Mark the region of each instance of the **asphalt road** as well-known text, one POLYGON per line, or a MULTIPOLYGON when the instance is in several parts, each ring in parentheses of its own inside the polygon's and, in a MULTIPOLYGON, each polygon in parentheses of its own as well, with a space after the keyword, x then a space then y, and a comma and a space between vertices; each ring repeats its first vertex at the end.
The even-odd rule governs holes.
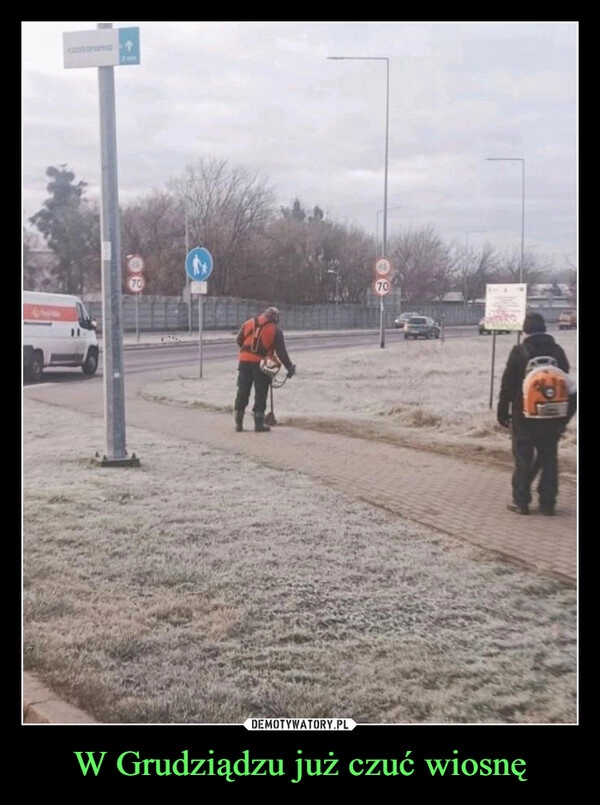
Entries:
MULTIPOLYGON (((236 360, 237 350, 232 331, 205 333, 200 344, 197 331, 190 336, 186 333, 127 333, 123 340, 123 367, 127 375, 172 369, 187 366, 198 366, 199 361, 236 360)), ((306 333, 296 332, 285 334, 286 344, 291 354, 317 349, 341 349, 358 346, 373 345, 379 348, 381 335, 378 330, 368 331, 354 331, 306 333)), ((93 382, 102 376, 102 360, 103 344, 100 338, 101 353, 99 369, 95 377, 84 376, 79 368, 50 367, 45 369, 42 383, 55 382, 93 382)), ((481 338, 475 326, 458 326, 444 329, 443 338, 481 338)), ((405 341, 399 329, 386 330, 385 342, 387 346, 400 342, 410 349, 413 342, 405 341)), ((30 383, 24 385, 40 385, 30 383)))

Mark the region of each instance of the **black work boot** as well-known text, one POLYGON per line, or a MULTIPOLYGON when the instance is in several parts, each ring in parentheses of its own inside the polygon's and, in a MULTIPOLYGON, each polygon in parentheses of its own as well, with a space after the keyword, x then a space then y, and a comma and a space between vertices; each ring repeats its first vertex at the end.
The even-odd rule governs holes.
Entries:
POLYGON ((519 504, 514 502, 508 504, 507 507, 508 510, 522 515, 529 515, 529 508, 528 504, 519 504))
POLYGON ((270 431, 270 427, 266 426, 264 423, 264 414, 255 414, 254 417, 255 426, 254 430, 257 432, 266 432, 270 431))
POLYGON ((243 426, 244 410, 235 410, 235 430, 238 432, 243 431, 243 426))

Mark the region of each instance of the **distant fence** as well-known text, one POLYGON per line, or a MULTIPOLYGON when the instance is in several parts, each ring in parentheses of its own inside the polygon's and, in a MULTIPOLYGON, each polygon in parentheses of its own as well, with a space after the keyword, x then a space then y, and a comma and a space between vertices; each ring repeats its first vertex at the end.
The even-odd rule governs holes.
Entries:
MULTIPOLYGON (((168 332, 199 331, 199 296, 192 297, 191 311, 187 302, 178 297, 151 296, 124 294, 123 299, 123 332, 168 332)), ((286 330, 378 329, 380 325, 380 309, 371 299, 369 304, 330 303, 310 305, 292 305, 278 304, 282 314, 282 324, 286 330)), ((394 319, 401 312, 413 310, 424 316, 429 316, 445 326, 476 325, 485 313, 483 303, 465 304, 456 302, 424 303, 404 303, 400 312, 397 304, 384 303, 384 328, 393 328, 394 319)), ((202 330, 235 330, 248 318, 262 312, 272 301, 250 300, 231 297, 218 297, 204 296, 202 314, 202 330)), ((98 322, 98 330, 102 331, 102 301, 98 294, 83 299, 89 312, 98 322)), ((556 322, 559 314, 566 306, 564 302, 553 306, 540 304, 536 306, 550 324, 556 322)))

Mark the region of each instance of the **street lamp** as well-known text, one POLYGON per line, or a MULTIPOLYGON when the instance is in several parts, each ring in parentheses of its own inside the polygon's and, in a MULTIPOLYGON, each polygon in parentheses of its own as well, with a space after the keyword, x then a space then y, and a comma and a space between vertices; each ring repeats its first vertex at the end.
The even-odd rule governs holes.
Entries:
MULTIPOLYGON (((378 251, 379 247, 379 215, 384 211, 378 209, 376 219, 376 248, 378 251)), ((397 206, 389 208, 388 207, 388 211, 396 210, 401 209, 401 206, 397 206)), ((385 256, 385 250, 384 253, 382 256, 385 256)), ((376 255, 379 256, 381 255, 376 255)))
MULTIPOLYGON (((186 187, 186 194, 184 199, 185 207, 185 253, 186 259, 189 252, 189 200, 187 194, 187 185, 186 187)), ((186 274, 186 285, 188 301, 188 336, 191 336, 192 330, 192 305, 191 282, 190 278, 186 274)))
MULTIPOLYGON (((522 186, 521 209, 521 247, 519 271, 519 283, 523 284, 524 254, 524 232, 525 210, 525 158, 486 158, 486 161, 512 161, 521 163, 522 171, 522 186)), ((520 330, 517 334, 517 344, 520 344, 521 335, 520 330)))
MULTIPOLYGON (((388 163, 389 141, 389 57, 357 56, 331 56, 327 59, 334 60, 354 60, 383 61, 386 65, 386 107, 385 130, 385 149, 384 172, 383 224, 383 257, 387 257, 387 214, 388 210, 387 206, 388 194, 388 163)), ((380 347, 385 348, 384 307, 384 296, 380 297, 380 347)))
POLYGON ((486 158, 486 161, 512 161, 521 163, 522 171, 522 187, 521 210, 521 252, 519 272, 519 282, 523 283, 524 253, 524 232, 525 210, 525 158, 495 158, 486 158))
POLYGON ((485 230, 469 230, 466 232, 465 247, 465 269, 463 277, 463 305, 466 309, 467 302, 468 288, 468 282, 469 256, 469 234, 480 233, 487 231, 485 230))
POLYGON ((327 269, 327 274, 334 274, 336 279, 335 282, 335 303, 337 307, 339 296, 339 269, 327 269))

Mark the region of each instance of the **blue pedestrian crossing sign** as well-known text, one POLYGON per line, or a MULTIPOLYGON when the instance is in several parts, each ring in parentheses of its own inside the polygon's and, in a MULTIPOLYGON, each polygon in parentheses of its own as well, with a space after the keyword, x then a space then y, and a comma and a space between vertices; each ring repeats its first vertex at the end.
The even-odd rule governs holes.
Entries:
POLYGON ((193 281, 197 281, 202 282, 208 280, 213 270, 213 259, 211 254, 205 247, 196 247, 189 251, 186 257, 185 268, 187 276, 193 281))

